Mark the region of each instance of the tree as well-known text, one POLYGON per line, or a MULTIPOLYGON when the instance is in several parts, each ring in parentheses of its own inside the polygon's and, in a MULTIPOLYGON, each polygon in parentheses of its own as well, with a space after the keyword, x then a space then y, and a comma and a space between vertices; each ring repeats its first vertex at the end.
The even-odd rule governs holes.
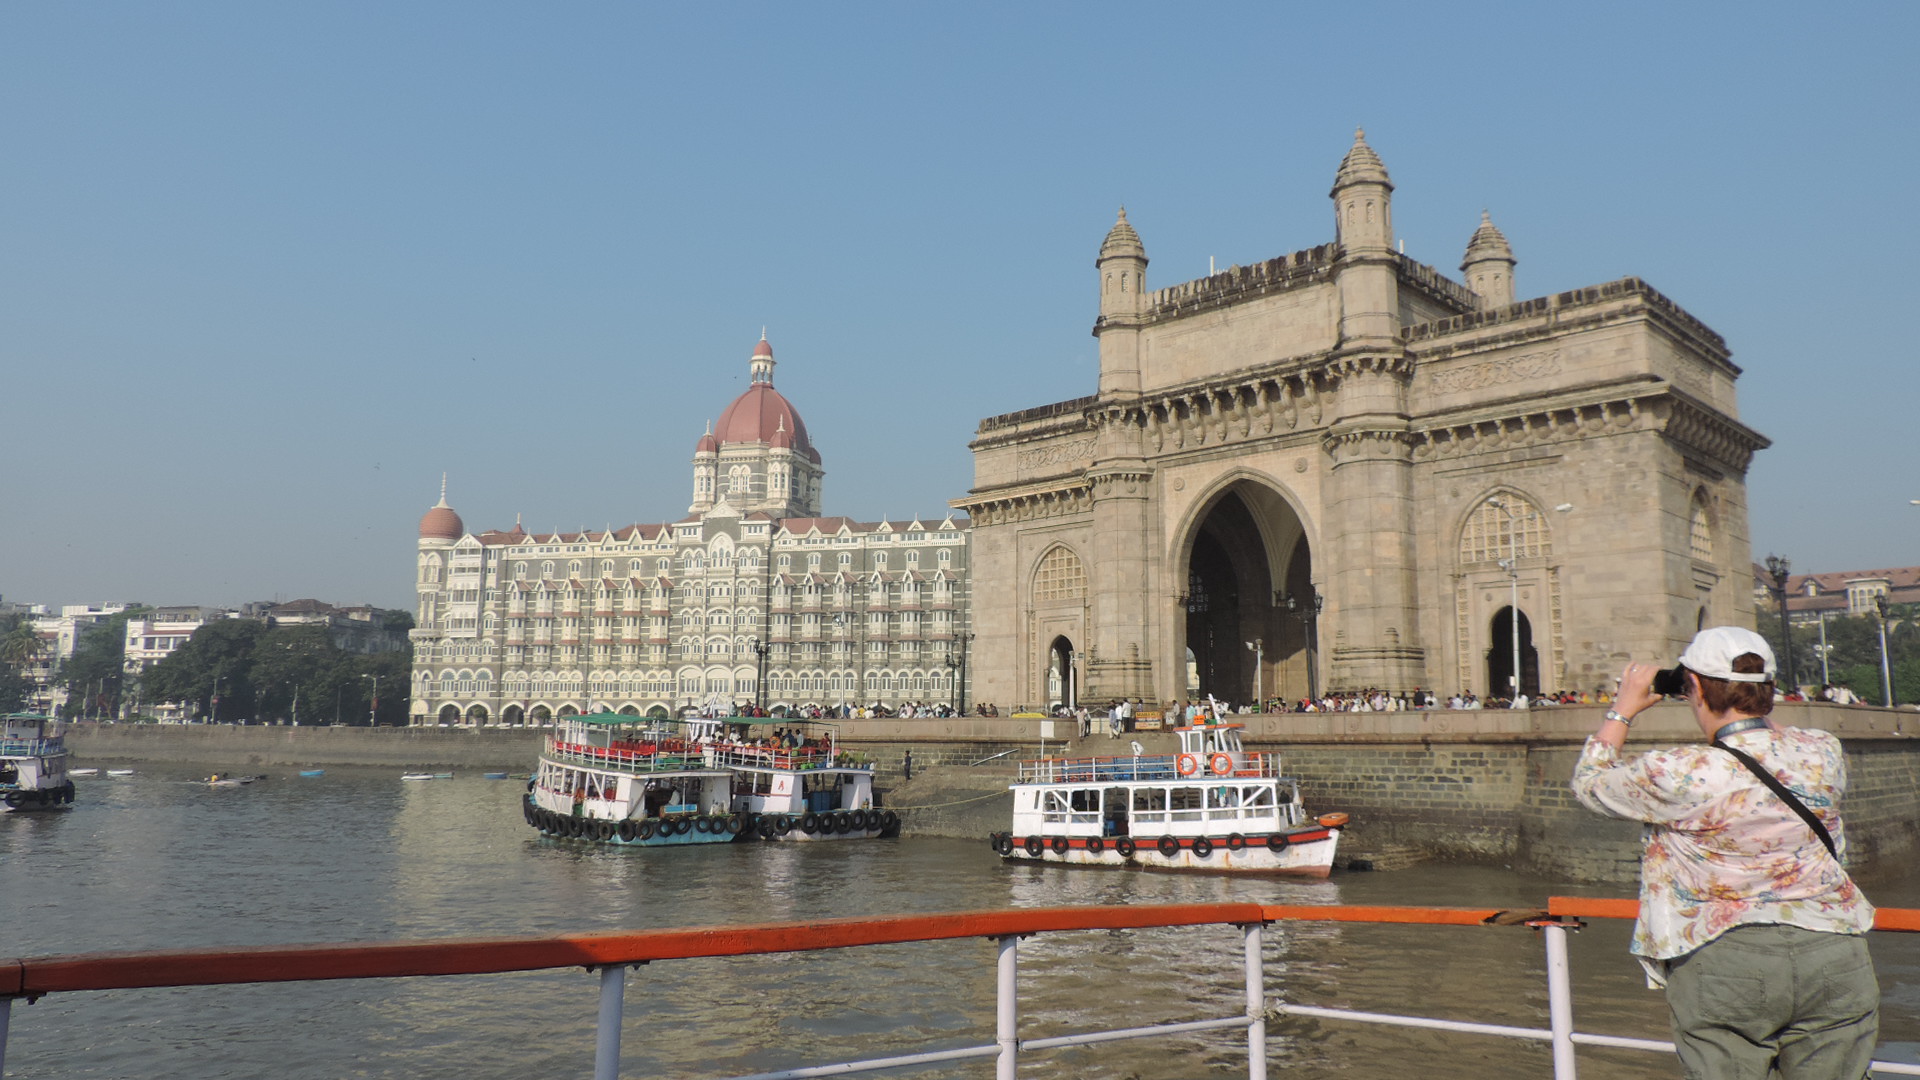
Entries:
POLYGON ((61 664, 52 681, 66 688, 69 696, 61 711, 66 718, 84 715, 116 715, 123 690, 126 625, 129 620, 146 613, 147 608, 132 606, 84 630, 76 642, 74 653, 61 664))
POLYGON ((30 620, 22 615, 8 616, 8 623, 0 637, 0 663, 22 672, 29 667, 45 648, 45 644, 30 620))
POLYGON ((0 665, 0 714, 21 711, 31 699, 36 688, 34 682, 19 670, 7 665, 0 665))
POLYGON ((186 644, 154 665, 142 677, 143 695, 150 701, 176 701, 189 703, 189 714, 205 716, 210 722, 250 717, 256 714, 257 692, 253 677, 256 644, 267 631, 263 623, 255 620, 222 618, 209 621, 198 628, 186 644))

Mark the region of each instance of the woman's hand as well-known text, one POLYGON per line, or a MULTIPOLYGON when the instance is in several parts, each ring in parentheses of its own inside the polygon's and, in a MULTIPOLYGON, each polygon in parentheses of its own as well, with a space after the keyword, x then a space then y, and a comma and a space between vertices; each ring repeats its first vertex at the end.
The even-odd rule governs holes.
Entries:
POLYGON ((1652 691, 1651 684, 1658 669, 1656 665, 1644 663, 1629 663, 1620 678, 1619 689, 1614 702, 1614 710, 1630 721, 1639 713, 1661 701, 1662 697, 1652 691))

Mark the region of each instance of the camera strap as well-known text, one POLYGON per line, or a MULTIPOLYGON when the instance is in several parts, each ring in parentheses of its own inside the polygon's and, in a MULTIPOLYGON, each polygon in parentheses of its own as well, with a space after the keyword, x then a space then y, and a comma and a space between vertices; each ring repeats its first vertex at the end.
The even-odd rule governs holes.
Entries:
POLYGON ((1833 857, 1838 860, 1836 845, 1826 827, 1809 808, 1769 771, 1757 762, 1754 758, 1722 741, 1716 740, 1713 745, 1729 753, 1750 771, 1808 825, 1833 857))

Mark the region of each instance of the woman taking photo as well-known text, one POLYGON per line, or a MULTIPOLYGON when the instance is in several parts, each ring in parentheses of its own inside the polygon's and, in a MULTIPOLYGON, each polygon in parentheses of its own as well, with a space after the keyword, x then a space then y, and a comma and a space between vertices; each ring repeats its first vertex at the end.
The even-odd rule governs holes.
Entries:
POLYGON ((1622 757, 1618 754, 1636 715, 1660 701, 1652 664, 1628 664, 1613 707, 1584 747, 1571 784, 1580 803, 1597 813, 1644 823, 1640 909, 1631 949, 1647 969, 1650 986, 1666 986, 1679 1055, 1687 1078, 1765 1078, 1774 1067, 1785 1080, 1854 1080, 1866 1076, 1877 1036, 1879 992, 1865 941, 1874 911, 1841 865, 1846 848, 1838 803, 1847 783, 1840 740, 1828 732, 1776 726, 1767 717, 1773 706, 1775 659, 1766 641, 1751 630, 1722 626, 1698 633, 1680 659, 1680 685, 1661 688, 1684 696, 1709 743, 1622 757))

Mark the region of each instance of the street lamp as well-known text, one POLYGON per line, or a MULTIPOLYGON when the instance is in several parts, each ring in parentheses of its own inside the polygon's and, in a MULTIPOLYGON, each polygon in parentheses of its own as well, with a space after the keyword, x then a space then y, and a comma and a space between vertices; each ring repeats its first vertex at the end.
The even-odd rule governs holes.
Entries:
MULTIPOLYGON (((1510 620, 1511 640, 1510 707, 1518 707, 1522 695, 1521 684, 1520 637, 1518 597, 1518 534, 1523 521, 1539 521, 1539 515, 1530 505, 1523 515, 1499 496, 1487 498, 1486 504, 1502 511, 1508 519, 1509 557, 1499 562, 1510 578, 1510 620)), ((1572 503, 1561 503, 1554 507, 1555 511, 1563 514, 1575 509, 1572 503)))
POLYGON ((363 674, 362 678, 372 679, 373 686, 369 714, 369 727, 377 726, 378 690, 379 674, 363 674))
POLYGON ((1308 696, 1309 701, 1317 699, 1316 683, 1315 642, 1317 619, 1323 608, 1325 598, 1316 592, 1311 592, 1303 599, 1288 593, 1283 595, 1282 601, 1289 612, 1299 618, 1303 626, 1306 649, 1308 696))
POLYGON ((1263 639, 1258 638, 1245 643, 1246 647, 1255 653, 1254 688, 1254 702, 1257 711, 1264 712, 1262 705, 1263 699, 1262 671, 1263 655, 1263 639))
POLYGON ((767 661, 772 646, 756 637, 751 640, 750 646, 757 659, 756 706, 762 712, 765 708, 765 689, 767 661))
POLYGON ((1886 629, 1889 611, 1889 602, 1886 593, 1875 594, 1874 602, 1879 618, 1878 626, 1883 686, 1883 704, 1890 708, 1893 704, 1893 699, 1886 629))
POLYGON ((974 636, 971 632, 960 632, 956 636, 960 646, 957 693, 959 705, 958 713, 961 717, 966 715, 966 699, 968 652, 969 645, 974 636))
POLYGON ((1789 687, 1797 687, 1797 677, 1794 665, 1787 597, 1787 586, 1790 576, 1790 560, 1770 553, 1764 562, 1768 575, 1773 579, 1775 595, 1779 604, 1785 654, 1783 658, 1789 687))

